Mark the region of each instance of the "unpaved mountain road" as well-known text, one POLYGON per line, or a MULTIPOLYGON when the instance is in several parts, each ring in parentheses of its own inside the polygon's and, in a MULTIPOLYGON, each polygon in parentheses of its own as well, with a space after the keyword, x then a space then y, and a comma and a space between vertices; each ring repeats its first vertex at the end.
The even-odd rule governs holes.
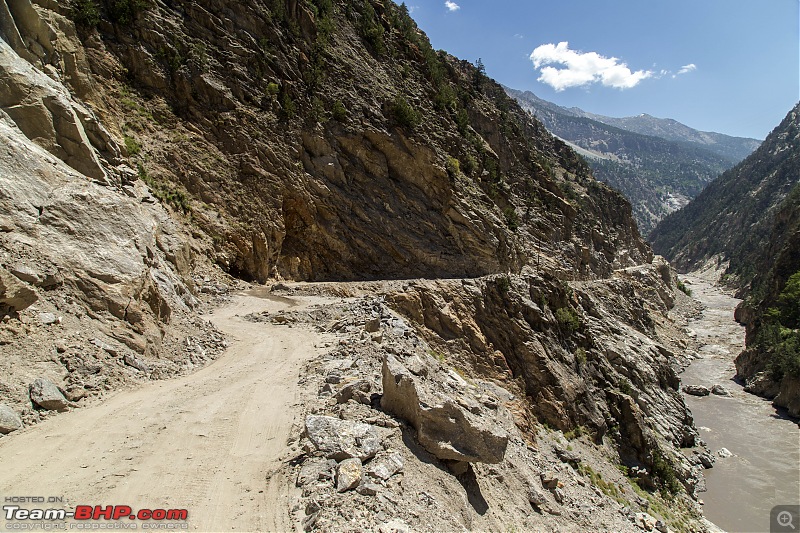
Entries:
MULTIPOLYGON (((294 423, 302 424, 301 392, 297 384, 301 366, 320 352, 326 337, 309 329, 248 322, 241 317, 253 312, 283 310, 295 304, 299 309, 326 300, 306 297, 291 302, 284 298, 260 298, 255 292, 235 295, 229 303, 208 316, 232 343, 229 349, 214 362, 195 373, 172 380, 152 382, 133 390, 123 391, 97 405, 63 414, 0 440, 0 496, 64 496, 64 508, 73 509, 77 505, 127 505, 135 509, 188 509, 188 526, 193 531, 281 531, 293 529, 289 521, 289 482, 269 475, 278 468, 294 423)), ((32 508, 38 505, 26 504, 21 508, 32 508)), ((4 514, 0 521, 6 529, 4 514)))

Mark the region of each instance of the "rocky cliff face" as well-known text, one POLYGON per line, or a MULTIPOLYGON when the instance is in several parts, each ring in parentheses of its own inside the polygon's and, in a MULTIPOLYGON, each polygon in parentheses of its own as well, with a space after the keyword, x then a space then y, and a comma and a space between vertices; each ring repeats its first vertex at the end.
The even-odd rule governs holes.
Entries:
POLYGON ((475 276, 503 270, 517 271, 534 256, 533 241, 564 270, 606 275, 613 269, 648 260, 649 252, 635 233, 627 205, 619 196, 590 178, 583 162, 519 110, 495 83, 467 63, 431 50, 426 38, 395 4, 274 2, 241 3, 197 2, 142 7, 126 26, 102 18, 97 26, 80 30, 98 91, 84 95, 112 124, 117 136, 129 139, 128 148, 143 175, 191 212, 193 224, 207 233, 209 253, 233 273, 261 281, 276 275, 297 279, 349 279, 475 276))
MULTIPOLYGON (((4 375, 0 398, 28 424, 48 415, 46 406, 31 403, 33 391, 53 391, 41 377, 60 387, 46 403, 63 409, 129 381, 170 376, 204 363, 224 349, 224 341, 200 315, 205 294, 226 291, 211 263, 244 280, 355 280, 418 277, 471 279, 414 283, 401 290, 376 288, 442 356, 438 366, 426 358, 424 373, 406 353, 363 358, 371 373, 384 361, 383 392, 389 391, 380 417, 404 419, 423 437, 417 441, 440 462, 502 461, 501 444, 521 453, 542 424, 585 438, 605 466, 620 462, 643 487, 670 493, 696 489, 698 469, 677 450, 696 445, 691 418, 676 389, 681 335, 668 318, 674 286, 668 267, 657 261, 639 235, 628 203, 617 193, 595 181, 584 161, 514 104, 497 85, 470 64, 434 50, 403 9, 391 3, 339 1, 174 2, 118 1, 61 3, 24 0, 0 4, 0 130, 5 148, 0 157, 0 293, 4 375), (440 427, 450 418, 471 424, 488 414, 459 393, 433 406, 406 397, 440 398, 455 373, 443 361, 469 375, 513 389, 519 398, 501 431, 474 431, 482 445, 469 449, 446 442, 454 430, 440 427), (415 369, 429 377, 429 390, 417 384, 415 369)), ((367 398, 356 386, 342 402, 367 398)), ((524 506, 553 504, 534 494, 524 506)))
POLYGON ((42 58, 58 59, 56 31, 30 6, 21 12, 19 3, 5 7, 4 35, 17 28, 28 44, 9 39, 22 53, 0 39, 0 133, 4 148, 0 158, 0 275, 2 279, 0 343, 3 347, 3 400, 21 409, 25 422, 35 422, 49 410, 30 396, 26 387, 38 377, 56 382, 71 402, 103 392, 129 380, 173 375, 188 368, 190 353, 178 345, 185 335, 214 336, 208 326, 193 320, 193 311, 199 303, 193 294, 191 241, 182 224, 170 216, 124 163, 119 146, 94 113, 84 106, 59 81, 61 76, 54 68, 39 70, 29 60, 42 67, 42 58), (29 27, 40 29, 32 36, 53 38, 48 49, 32 43, 29 27))

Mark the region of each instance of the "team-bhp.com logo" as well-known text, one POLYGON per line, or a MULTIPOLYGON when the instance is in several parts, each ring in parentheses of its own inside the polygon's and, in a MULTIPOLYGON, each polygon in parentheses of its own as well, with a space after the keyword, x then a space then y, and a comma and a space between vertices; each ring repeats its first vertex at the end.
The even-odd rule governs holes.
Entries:
POLYGON ((141 529, 164 530, 189 529, 186 523, 188 516, 188 509, 142 509, 134 511, 132 507, 125 505, 92 506, 88 505, 77 505, 73 511, 55 508, 24 508, 19 505, 5 504, 2 509, 6 523, 6 529, 17 530, 26 530, 39 529, 43 530, 70 529, 139 529, 139 521, 141 529), (39 521, 48 526, 38 525, 34 528, 30 521, 39 521), (59 524, 67 521, 71 522, 59 524))

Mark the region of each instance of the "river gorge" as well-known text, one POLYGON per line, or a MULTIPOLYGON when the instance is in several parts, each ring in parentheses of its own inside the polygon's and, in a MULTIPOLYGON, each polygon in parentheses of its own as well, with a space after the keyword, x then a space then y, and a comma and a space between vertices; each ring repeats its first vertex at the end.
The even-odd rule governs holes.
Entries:
POLYGON ((682 375, 682 384, 710 387, 719 384, 730 392, 730 396, 711 395, 703 397, 687 395, 686 399, 702 437, 717 458, 714 467, 705 471, 707 491, 700 496, 704 501, 704 513, 708 519, 726 531, 744 532, 769 531, 770 508, 777 506, 800 503, 800 427, 782 411, 773 407, 770 401, 745 392, 742 384, 734 380, 735 372, 734 360, 744 347, 744 328, 733 320, 733 311, 740 301, 728 295, 705 276, 694 275, 683 278, 704 307, 701 314, 689 322, 688 328, 700 344, 697 357, 682 375), (721 457, 718 452, 724 448, 731 453, 731 457, 721 457))

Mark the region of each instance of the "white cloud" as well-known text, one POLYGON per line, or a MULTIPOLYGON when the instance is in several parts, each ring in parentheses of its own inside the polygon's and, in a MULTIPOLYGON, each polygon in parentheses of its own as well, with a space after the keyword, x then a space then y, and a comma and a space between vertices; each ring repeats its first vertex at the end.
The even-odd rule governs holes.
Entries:
POLYGON ((538 80, 551 86, 557 91, 562 91, 567 88, 583 86, 595 83, 599 83, 605 86, 623 89, 631 88, 637 85, 643 80, 652 76, 654 72, 647 70, 631 71, 625 63, 614 57, 608 58, 593 52, 582 52, 571 50, 567 42, 561 42, 557 45, 551 44, 545 44, 538 47, 530 54, 530 59, 533 63, 535 69, 539 69, 541 74, 538 80), (554 64, 566 67, 561 69, 551 66, 554 64))
POLYGON ((680 75, 688 73, 696 70, 697 68, 696 64, 691 63, 690 64, 682 66, 676 75, 680 75))
POLYGON ((448 0, 444 2, 446 7, 451 13, 460 9, 460 6, 456 3, 450 0, 448 0))
POLYGON ((524 37, 524 35, 518 33, 513 36, 513 37, 517 39, 523 39, 524 37))

